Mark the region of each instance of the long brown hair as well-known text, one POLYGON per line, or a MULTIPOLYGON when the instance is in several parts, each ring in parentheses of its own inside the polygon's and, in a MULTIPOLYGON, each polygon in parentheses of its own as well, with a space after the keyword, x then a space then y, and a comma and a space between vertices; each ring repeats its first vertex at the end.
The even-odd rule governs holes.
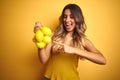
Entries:
POLYGON ((83 14, 81 9, 78 5, 74 4, 69 4, 65 6, 59 19, 59 23, 60 22, 58 27, 57 27, 53 36, 53 40, 56 40, 60 42, 63 42, 67 33, 67 30, 66 32, 65 27, 63 23, 64 12, 67 8, 68 9, 70 10, 72 15, 73 15, 74 18, 76 23, 75 28, 73 34, 73 45, 76 46, 80 46, 81 45, 82 37, 85 37, 86 25, 85 23, 83 14))

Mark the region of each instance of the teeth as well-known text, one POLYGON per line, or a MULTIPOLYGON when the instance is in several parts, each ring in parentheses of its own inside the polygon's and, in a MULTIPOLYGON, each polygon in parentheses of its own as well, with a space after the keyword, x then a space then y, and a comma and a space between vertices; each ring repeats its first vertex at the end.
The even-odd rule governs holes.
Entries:
POLYGON ((67 26, 71 26, 73 24, 70 23, 68 24, 65 25, 67 26))

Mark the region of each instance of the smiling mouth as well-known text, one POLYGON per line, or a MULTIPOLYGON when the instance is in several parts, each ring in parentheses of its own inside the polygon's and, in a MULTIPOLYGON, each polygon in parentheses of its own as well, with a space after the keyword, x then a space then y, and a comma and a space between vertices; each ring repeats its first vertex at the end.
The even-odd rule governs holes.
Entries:
POLYGON ((66 23, 65 25, 66 29, 70 29, 72 27, 72 23, 66 23))

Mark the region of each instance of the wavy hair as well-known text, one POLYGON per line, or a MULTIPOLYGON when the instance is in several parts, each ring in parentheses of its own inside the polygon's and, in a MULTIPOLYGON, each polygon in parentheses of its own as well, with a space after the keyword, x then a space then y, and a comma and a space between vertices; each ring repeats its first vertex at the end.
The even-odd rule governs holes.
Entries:
POLYGON ((55 31, 53 36, 53 40, 61 42, 64 42, 65 37, 67 33, 67 30, 66 32, 65 27, 63 23, 63 19, 65 10, 68 9, 71 11, 71 15, 72 14, 76 24, 74 29, 73 36, 73 41, 72 42, 74 46, 80 46, 82 41, 82 37, 85 37, 86 25, 85 23, 83 14, 81 9, 78 5, 74 4, 69 4, 65 6, 59 19, 59 24, 55 31))

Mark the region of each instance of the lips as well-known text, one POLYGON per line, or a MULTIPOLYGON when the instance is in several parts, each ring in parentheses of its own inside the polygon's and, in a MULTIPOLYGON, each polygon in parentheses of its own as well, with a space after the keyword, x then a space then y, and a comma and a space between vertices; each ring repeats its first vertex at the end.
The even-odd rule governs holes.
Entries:
POLYGON ((72 27, 72 23, 66 23, 65 25, 66 29, 70 29, 72 27))

